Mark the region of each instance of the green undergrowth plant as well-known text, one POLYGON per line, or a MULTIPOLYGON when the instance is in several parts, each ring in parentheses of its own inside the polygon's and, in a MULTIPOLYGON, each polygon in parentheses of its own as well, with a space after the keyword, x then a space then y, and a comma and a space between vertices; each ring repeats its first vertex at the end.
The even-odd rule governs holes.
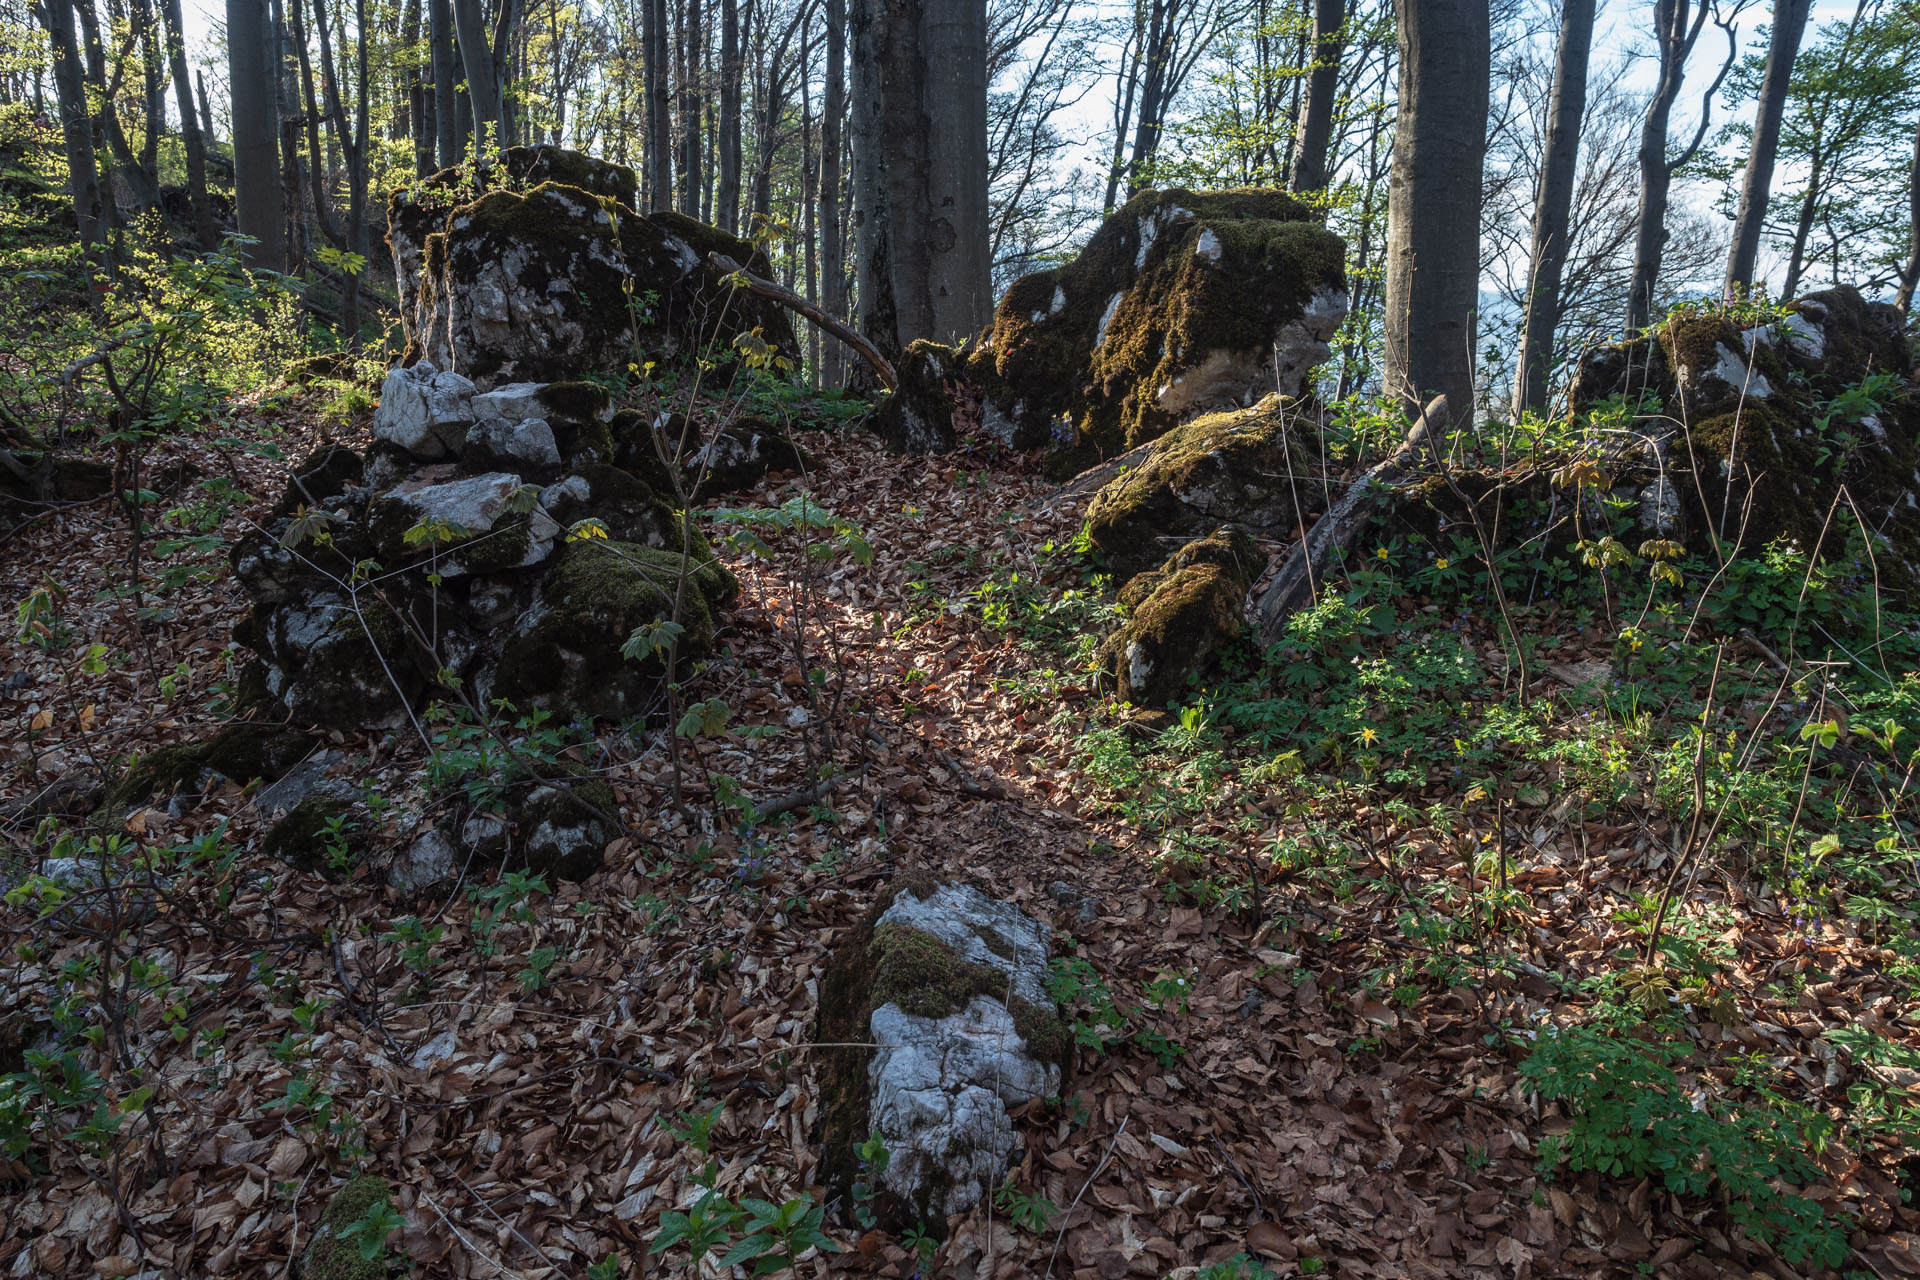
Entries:
POLYGON ((1564 1103, 1572 1119, 1568 1134, 1541 1142, 1540 1166, 1549 1176, 1562 1165, 1574 1172, 1592 1171, 1630 1181, 1649 1177, 1674 1194, 1696 1200, 1720 1197, 1731 1220, 1793 1264, 1839 1265, 1849 1254, 1846 1225, 1797 1191, 1820 1177, 1814 1159, 1831 1137, 1832 1125, 1823 1114, 1765 1089, 1755 1090, 1756 1100, 1729 1099, 1701 1069, 1690 1042, 1663 1036, 1655 1027, 1622 1018, 1582 1026, 1541 1028, 1519 1073, 1543 1098, 1564 1103))

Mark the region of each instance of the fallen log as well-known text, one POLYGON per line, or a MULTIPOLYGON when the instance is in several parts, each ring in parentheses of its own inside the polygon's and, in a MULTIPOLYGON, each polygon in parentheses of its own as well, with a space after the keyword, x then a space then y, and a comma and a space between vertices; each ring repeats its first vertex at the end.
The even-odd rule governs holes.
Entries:
POLYGON ((1440 395, 1426 406, 1394 453, 1368 471, 1311 527, 1255 601, 1255 614, 1263 642, 1271 644, 1285 637, 1287 620, 1298 610, 1313 603, 1330 570, 1336 569, 1384 500, 1430 475, 1420 464, 1435 424, 1444 424, 1448 415, 1447 398, 1440 395))
POLYGON ((889 390, 896 389, 898 384, 894 368, 882 353, 866 338, 829 315, 803 297, 772 281, 751 273, 725 254, 716 251, 708 255, 708 259, 715 267, 744 282, 747 289, 801 315, 820 329, 845 344, 862 357, 889 390))

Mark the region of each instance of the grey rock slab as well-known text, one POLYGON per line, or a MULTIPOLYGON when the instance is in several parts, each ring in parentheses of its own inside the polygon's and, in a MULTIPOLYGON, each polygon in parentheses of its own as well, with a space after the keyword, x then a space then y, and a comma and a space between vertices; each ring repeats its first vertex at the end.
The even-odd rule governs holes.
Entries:
POLYGON ((420 894, 450 884, 459 872, 462 862, 454 843, 445 833, 434 827, 427 830, 395 855, 386 872, 387 882, 404 895, 420 894))
MULTIPOLYGON (((392 489, 382 500, 403 504, 410 525, 432 521, 443 522, 465 534, 465 541, 447 553, 440 561, 440 571, 448 577, 468 573, 462 549, 519 518, 513 502, 524 482, 517 476, 503 472, 489 473, 420 487, 392 489)), ((555 521, 536 505, 528 517, 525 550, 508 564, 500 564, 497 557, 488 557, 487 568, 526 567, 548 559, 562 530, 555 521)))
POLYGON ((463 450, 463 458, 476 453, 496 465, 520 464, 537 469, 559 468, 561 457, 552 429, 544 418, 513 419, 487 418, 475 422, 468 429, 463 450))
POLYGON ((425 460, 443 457, 453 451, 473 416, 471 401, 475 391, 473 383, 459 373, 441 372, 424 360, 408 368, 392 370, 386 378, 372 424, 373 435, 425 460))
POLYGON ((474 396, 471 404, 476 422, 500 421, 510 423, 546 418, 546 410, 538 398, 548 384, 536 382, 513 382, 474 396))
MULTIPOLYGON (((992 995, 976 995, 962 1008, 939 1018, 910 1014, 890 1002, 870 1014, 869 1031, 877 1047, 869 1065, 869 1121, 885 1143, 890 1159, 881 1180, 890 1194, 913 1212, 928 1216, 965 1212, 987 1196, 1013 1163, 1021 1144, 1008 1111, 1034 1099, 1059 1091, 1060 1066, 1039 1060, 1020 1035, 1007 1003, 992 995)), ((1010 994, 1051 1013, 1055 1008, 1043 985, 1051 930, 1018 909, 965 885, 945 884, 922 895, 903 889, 877 923, 922 930, 964 960, 1006 973, 1010 994)))
POLYGON ((1045 987, 1052 930, 1011 904, 993 899, 967 885, 941 884, 922 899, 908 890, 902 891, 877 923, 915 928, 933 936, 966 961, 1011 972, 1011 994, 1041 1008, 1053 1007, 1045 987))
POLYGON ((328 749, 312 755, 275 782, 261 788, 253 795, 252 804, 267 826, 276 823, 303 800, 317 792, 344 797, 350 793, 344 782, 328 777, 329 770, 344 758, 344 752, 328 749))
POLYGON ((908 1015, 890 1003, 871 1014, 871 1030, 878 1046, 869 1068, 872 1126, 881 1133, 890 1157, 881 1181, 896 1198, 930 1214, 949 1215, 970 1210, 1003 1178, 1021 1144, 1008 1111, 1059 1089, 1059 1067, 1037 1062, 1028 1052, 1005 1005, 989 996, 975 996, 964 1010, 936 1019, 908 1015))

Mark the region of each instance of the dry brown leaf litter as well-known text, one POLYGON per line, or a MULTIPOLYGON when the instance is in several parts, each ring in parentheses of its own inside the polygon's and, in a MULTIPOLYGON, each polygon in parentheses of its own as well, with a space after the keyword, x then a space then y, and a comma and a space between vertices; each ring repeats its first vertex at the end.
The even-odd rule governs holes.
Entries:
MULTIPOLYGON (((1018 1183, 1063 1209, 1040 1236, 1017 1230, 989 1208, 968 1217, 924 1275, 1158 1277, 1245 1249, 1285 1276, 1318 1266, 1337 1276, 1792 1275, 1706 1212, 1649 1186, 1538 1177, 1535 1144, 1565 1121, 1524 1094, 1497 1028, 1534 1022, 1558 997, 1546 980, 1476 965, 1474 981, 1396 1009, 1361 996, 1361 975, 1397 942, 1387 882, 1468 883, 1459 851, 1363 809, 1350 817, 1358 857, 1391 841, 1415 853, 1343 902, 1279 880, 1267 892, 1304 927, 1283 934, 1171 901, 1147 864, 1150 842, 1112 819, 1081 815, 1080 784, 1004 684, 1034 663, 1022 647, 944 604, 979 579, 949 548, 1030 560, 1040 542, 1071 535, 1073 512, 1044 511, 1038 479, 955 460, 889 459, 867 437, 816 436, 808 490, 867 531, 876 564, 834 569, 803 615, 805 654, 793 650, 796 600, 780 567, 742 559, 743 601, 699 694, 727 698, 737 722, 791 730, 752 742, 696 743, 678 773, 691 822, 667 802, 674 775, 657 741, 611 743, 603 760, 632 830, 584 885, 559 885, 532 923, 503 926, 492 958, 476 956, 464 897, 423 912, 446 930, 423 991, 383 935, 408 909, 368 877, 336 884, 263 861, 251 806, 230 788, 175 818, 160 803, 135 815, 129 839, 162 843, 225 828, 242 853, 223 910, 211 885, 163 894, 143 940, 190 995, 186 1040, 176 1046, 150 1007, 128 1038, 156 1098, 109 1163, 64 1150, 48 1175, 12 1169, 0 1231, 0 1271, 14 1276, 283 1276, 312 1232, 329 1191, 361 1167, 392 1179, 407 1226, 398 1245, 427 1276, 575 1276, 614 1249, 634 1276, 675 1269, 645 1253, 663 1212, 693 1203, 702 1159, 667 1128, 680 1112, 726 1104, 712 1147, 722 1192, 778 1200, 808 1193, 814 1168, 811 1025, 817 978, 837 940, 895 871, 921 867, 967 878, 1049 920, 1129 1003, 1163 970, 1196 975, 1188 1012, 1149 1015, 1185 1052, 1168 1068, 1134 1048, 1079 1062, 1065 1106, 1033 1109, 1018 1183), (730 773, 762 802, 811 784, 799 729, 812 708, 801 666, 827 668, 837 693, 862 707, 837 728, 841 763, 864 772, 752 848, 703 819, 709 774, 730 773), (326 1001, 302 1064, 333 1094, 367 1151, 356 1159, 273 1108, 294 1068, 273 1052, 311 1000, 326 1001), (535 945, 560 951, 544 987, 525 994, 516 972, 535 945), (1097 907, 1090 923, 1047 892, 1062 879, 1097 907), (223 1028, 224 1039, 197 1056, 198 1032, 223 1028)), ((89 765, 199 735, 241 595, 224 574, 174 593, 163 621, 138 626, 131 600, 94 600, 98 587, 125 578, 127 522, 109 503, 51 513, 0 545, 14 585, 58 585, 75 645, 98 640, 119 654, 106 677, 62 684, 66 654, 7 649, 4 762, 10 851, 30 856, 39 813, 83 810, 99 790, 89 765), (184 662, 188 677, 170 698, 158 683, 184 662)), ((1779 1056, 1830 1104, 1844 1095, 1815 1048, 1826 1027, 1860 1022, 1915 1044, 1914 1020, 1880 975, 1884 955, 1833 927, 1808 948, 1760 891, 1726 876, 1703 892, 1734 910, 1744 1019, 1698 1032, 1779 1056), (1792 1006, 1756 993, 1773 975, 1814 964, 1833 977, 1792 1006)), ((1587 972, 1622 942, 1610 918, 1658 869, 1658 831, 1597 828, 1538 812, 1513 880, 1530 898, 1525 961, 1537 971, 1587 972)), ((1889 1169, 1836 1162, 1814 1196, 1859 1218, 1857 1265, 1878 1276, 1920 1274, 1915 1219, 1889 1169)), ((911 1276, 918 1263, 897 1240, 842 1229, 847 1253, 807 1258, 801 1272, 911 1276)), ((363 775, 399 793, 420 761, 417 742, 345 739, 363 775)), ((8 1012, 86 939, 32 965, 9 959, 8 1012)), ((218 462, 263 500, 277 493, 282 468, 241 454, 218 462)), ((275 425, 296 457, 315 429, 293 413, 275 425)), ((180 447, 156 461, 217 465, 180 447)))

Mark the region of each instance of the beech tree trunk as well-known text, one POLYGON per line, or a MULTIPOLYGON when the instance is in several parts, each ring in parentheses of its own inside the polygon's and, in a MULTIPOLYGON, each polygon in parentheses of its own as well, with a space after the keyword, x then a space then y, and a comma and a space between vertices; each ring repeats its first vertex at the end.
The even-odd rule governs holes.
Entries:
POLYGON ((460 136, 455 81, 457 77, 451 5, 450 0, 428 0, 428 34, 430 49, 435 146, 438 168, 452 167, 460 161, 460 136))
POLYGON ((1641 180, 1641 195, 1636 224, 1634 265, 1631 273, 1626 318, 1628 331, 1644 328, 1652 319, 1653 303, 1668 233, 1665 227, 1673 174, 1693 158, 1706 136, 1711 119, 1711 103, 1738 55, 1730 16, 1721 20, 1714 0, 1655 0, 1655 36, 1659 57, 1658 77, 1643 126, 1638 157, 1641 180), (1672 112, 1683 82, 1687 62, 1710 16, 1728 33, 1728 53, 1718 74, 1703 96, 1698 127, 1692 142, 1677 157, 1668 155, 1668 134, 1672 112))
POLYGON ((204 141, 207 146, 213 146, 217 141, 211 110, 210 100, 205 81, 204 72, 196 71, 197 96, 204 141))
POLYGON ((1327 155, 1331 139, 1335 100, 1338 93, 1345 18, 1345 0, 1314 0, 1313 61, 1307 80, 1307 97, 1289 184, 1294 192, 1318 191, 1327 185, 1327 155))
POLYGON ((862 329, 885 350, 896 354, 917 338, 955 344, 981 330, 992 315, 990 239, 987 211, 986 78, 985 0, 855 0, 851 13, 855 221, 862 329))
POLYGON ((703 105, 700 84, 700 52, 702 45, 700 0, 684 0, 681 44, 679 100, 681 131, 680 154, 680 207, 691 217, 700 217, 702 188, 703 105))
POLYGON ((492 149, 504 144, 502 111, 491 48, 480 0, 451 0, 462 66, 466 79, 472 115, 473 146, 472 155, 476 164, 485 164, 492 149))
POLYGON ((240 233, 255 240, 244 253, 251 268, 278 271, 286 267, 283 255, 285 210, 280 174, 280 127, 271 43, 275 35, 265 0, 227 0, 226 7, 235 179, 235 213, 240 233))
POLYGON ((95 160, 87 92, 76 32, 73 0, 39 0, 35 13, 50 36, 54 89, 69 169, 69 188, 82 245, 97 271, 106 271, 109 216, 95 160))
POLYGON ((722 0, 718 138, 718 187, 716 195, 717 226, 731 234, 737 234, 739 227, 740 185, 742 154, 742 129, 741 108, 744 61, 741 53, 739 0, 722 0))
POLYGON ((1478 298, 1480 211, 1490 89, 1490 23, 1487 5, 1469 0, 1395 0, 1400 61, 1399 94, 1389 190, 1389 225, 1385 272, 1385 390, 1411 418, 1432 395, 1446 395, 1454 419, 1470 417, 1474 400, 1473 368, 1478 298))
MULTIPOLYGON (((819 212, 822 266, 822 304, 825 314, 837 321, 845 319, 845 249, 842 235, 840 189, 842 180, 841 153, 843 144, 842 123, 846 111, 845 72, 846 0, 826 0, 826 64, 822 126, 820 208, 819 212)), ((844 386, 845 372, 843 354, 837 344, 823 344, 822 385, 831 390, 844 386)))
POLYGON ((645 112, 647 133, 646 158, 649 209, 653 211, 670 210, 673 205, 670 105, 671 84, 666 72, 669 45, 666 0, 640 0, 643 23, 645 112))
POLYGON ((1561 313, 1561 284, 1569 248, 1570 216, 1578 163, 1588 67, 1595 16, 1595 0, 1564 0, 1547 130, 1532 230, 1527 297, 1516 369, 1514 417, 1545 407, 1555 334, 1561 313))
POLYGON ((181 121, 181 133, 187 170, 189 194, 197 239, 202 248, 211 249, 218 243, 218 228, 207 188, 205 142, 196 113, 184 42, 184 33, 180 0, 163 0, 162 8, 166 24, 167 58, 181 121))
POLYGON ((1745 293, 1753 283, 1758 250, 1768 206, 1778 144, 1793 67, 1813 0, 1775 0, 1769 48, 1756 111, 1752 145, 1744 176, 1724 286, 1729 297, 1745 293))

